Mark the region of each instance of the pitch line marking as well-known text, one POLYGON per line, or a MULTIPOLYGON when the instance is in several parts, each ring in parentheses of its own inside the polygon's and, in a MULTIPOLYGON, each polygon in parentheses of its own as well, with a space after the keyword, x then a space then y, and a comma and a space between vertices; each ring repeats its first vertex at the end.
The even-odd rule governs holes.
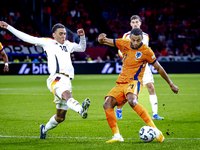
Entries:
MULTIPOLYGON (((62 139, 74 139, 72 138, 77 139, 111 139, 109 137, 105 138, 107 137, 46 137, 48 138, 57 139, 55 138, 62 139)), ((39 138, 39 136, 14 136, 4 135, 0 135, 0 137, 7 138, 5 137, 10 138, 39 138)), ((164 139, 175 140, 182 140, 195 139, 200 140, 200 138, 166 138, 164 139)), ((138 138, 123 138, 126 139, 140 139, 138 138)))
MULTIPOLYGON (((12 95, 51 95, 49 94, 45 94, 31 93, 33 94, 25 93, 0 93, 0 95, 7 95, 5 94, 12 95)), ((200 94, 177 94, 180 95, 192 95, 197 96, 200 94)), ((159 95, 176 95, 174 94, 156 94, 159 95)), ((106 95, 104 94, 88 94, 91 95, 106 95)), ((89 95, 87 94, 73 94, 76 95, 89 95)), ((139 94, 142 95, 150 95, 148 94, 139 94)))

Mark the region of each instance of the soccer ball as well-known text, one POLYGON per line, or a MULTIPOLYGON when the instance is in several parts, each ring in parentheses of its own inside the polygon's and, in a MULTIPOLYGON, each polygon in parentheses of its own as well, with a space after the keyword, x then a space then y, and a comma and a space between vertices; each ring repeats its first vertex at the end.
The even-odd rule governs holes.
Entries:
POLYGON ((142 141, 146 142, 150 142, 154 140, 155 138, 155 132, 153 128, 154 127, 148 126, 143 126, 139 131, 139 136, 142 141))

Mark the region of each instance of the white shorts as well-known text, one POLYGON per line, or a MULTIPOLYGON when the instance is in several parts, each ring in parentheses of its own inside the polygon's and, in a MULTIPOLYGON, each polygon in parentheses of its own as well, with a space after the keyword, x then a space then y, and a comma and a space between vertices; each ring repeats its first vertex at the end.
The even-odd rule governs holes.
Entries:
POLYGON ((47 86, 50 91, 51 92, 53 93, 51 88, 53 88, 53 89, 55 96, 54 103, 56 103, 56 108, 59 109, 68 110, 68 109, 67 105, 66 100, 62 99, 62 93, 67 90, 71 92, 72 92, 71 85, 71 83, 70 78, 60 74, 55 74, 55 75, 48 78, 47 81, 47 86))
POLYGON ((152 82, 150 83, 154 83, 153 75, 147 62, 147 65, 146 65, 144 74, 143 79, 143 85, 147 85, 145 84, 152 82))

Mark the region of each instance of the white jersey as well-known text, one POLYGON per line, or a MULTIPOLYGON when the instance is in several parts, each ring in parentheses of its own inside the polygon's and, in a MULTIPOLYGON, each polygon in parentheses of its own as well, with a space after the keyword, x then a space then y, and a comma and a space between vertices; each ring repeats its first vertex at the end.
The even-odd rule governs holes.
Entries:
POLYGON ((28 43, 29 43, 43 47, 43 48, 46 53, 48 62, 48 66, 50 74, 51 77, 57 73, 63 73, 67 75, 72 79, 74 78, 74 69, 72 65, 70 54, 70 53, 75 52, 84 52, 86 48, 86 43, 85 36, 82 36, 81 35, 79 44, 75 43, 72 43, 67 40, 62 44, 58 43, 56 40, 49 38, 40 38, 31 36, 20 31, 16 29, 9 25, 7 28, 9 31, 22 40, 28 43))
MULTIPOLYGON (((148 46, 149 46, 149 37, 147 33, 143 32, 143 38, 142 42, 148 46)), ((122 38, 125 39, 130 39, 130 35, 131 31, 130 31, 126 33, 125 33, 122 38)))

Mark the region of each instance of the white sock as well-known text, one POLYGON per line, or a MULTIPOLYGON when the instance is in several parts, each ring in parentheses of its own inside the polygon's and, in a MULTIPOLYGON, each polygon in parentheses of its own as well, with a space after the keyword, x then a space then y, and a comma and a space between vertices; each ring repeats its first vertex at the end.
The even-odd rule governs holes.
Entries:
POLYGON ((116 137, 117 135, 117 137, 121 135, 119 133, 115 133, 114 136, 116 137))
POLYGON ((55 119, 55 115, 53 115, 50 119, 48 123, 46 124, 44 130, 43 128, 43 133, 45 133, 49 130, 54 128, 59 124, 55 119))
POLYGON ((81 113, 81 110, 82 108, 78 101, 73 98, 69 98, 71 99, 68 99, 67 104, 68 107, 78 113, 81 113))
POLYGON ((149 99, 152 107, 153 115, 157 114, 158 110, 157 100, 157 96, 155 95, 149 95, 149 99))

